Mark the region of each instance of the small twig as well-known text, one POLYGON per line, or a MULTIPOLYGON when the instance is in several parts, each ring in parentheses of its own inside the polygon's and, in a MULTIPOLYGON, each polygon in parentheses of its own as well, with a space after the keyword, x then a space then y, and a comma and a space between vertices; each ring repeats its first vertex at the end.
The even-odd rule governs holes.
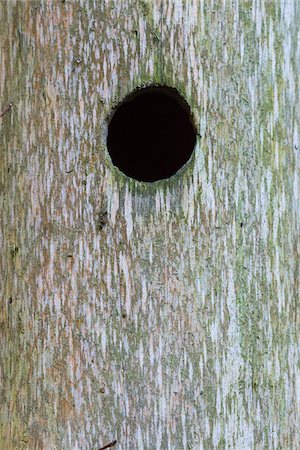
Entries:
POLYGON ((116 442, 117 444, 117 440, 115 440, 110 443, 100 448, 99 450, 104 450, 112 447, 115 446, 116 442))
POLYGON ((13 105, 13 102, 10 102, 8 107, 2 112, 0 114, 0 118, 4 116, 7 112, 9 112, 13 105))

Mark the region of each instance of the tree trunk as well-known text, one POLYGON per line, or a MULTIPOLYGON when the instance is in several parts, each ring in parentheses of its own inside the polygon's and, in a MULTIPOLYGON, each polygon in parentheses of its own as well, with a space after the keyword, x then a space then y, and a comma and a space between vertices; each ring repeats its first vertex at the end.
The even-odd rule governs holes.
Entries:
POLYGON ((79 449, 96 450, 117 439, 115 449, 299 449, 299 355, 297 351, 297 263, 299 144, 299 2, 295 0, 211 1, 199 0, 151 0, 21 1, 9 0, 0 2, 1 59, 0 63, 1 191, 1 297, 1 384, 2 416, 0 449, 79 449), (150 184, 129 179, 113 166, 106 147, 107 119, 114 106, 136 87, 153 83, 176 87, 190 105, 198 132, 195 155, 184 170, 171 178, 150 184))

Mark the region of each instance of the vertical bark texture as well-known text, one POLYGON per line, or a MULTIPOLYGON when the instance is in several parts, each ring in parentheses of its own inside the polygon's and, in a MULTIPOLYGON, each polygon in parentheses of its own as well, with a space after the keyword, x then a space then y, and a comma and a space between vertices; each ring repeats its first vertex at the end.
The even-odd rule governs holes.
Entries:
POLYGON ((13 101, 12 109, 1 117, 1 366, 1 449, 62 449, 95 450, 117 438, 119 449, 299 449, 299 377, 297 341, 297 261, 299 146, 299 0, 148 0, 0 1, 0 84, 1 112, 13 101), (135 87, 155 82, 177 87, 190 104, 199 134, 194 156, 184 170, 168 180, 150 184, 132 181, 113 167, 106 148, 107 117, 118 102, 135 87))

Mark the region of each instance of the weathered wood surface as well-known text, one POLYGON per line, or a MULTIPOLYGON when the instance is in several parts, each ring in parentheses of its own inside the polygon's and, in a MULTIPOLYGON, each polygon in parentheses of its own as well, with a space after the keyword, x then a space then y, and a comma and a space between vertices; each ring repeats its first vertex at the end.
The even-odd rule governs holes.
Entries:
POLYGON ((299 374, 297 341, 297 262, 299 146, 299 0, 250 1, 160 0, 22 1, 1 1, 0 112, 13 102, 11 110, 1 117, 1 390, 2 412, 0 449, 96 449, 116 439, 118 449, 299 449, 299 374), (192 161, 183 172, 169 180, 150 184, 129 180, 112 166, 105 145, 107 127, 106 118, 112 107, 136 86, 153 82, 164 83, 177 87, 190 104, 200 135, 192 161), (99 215, 107 210, 107 224, 99 223, 99 215))

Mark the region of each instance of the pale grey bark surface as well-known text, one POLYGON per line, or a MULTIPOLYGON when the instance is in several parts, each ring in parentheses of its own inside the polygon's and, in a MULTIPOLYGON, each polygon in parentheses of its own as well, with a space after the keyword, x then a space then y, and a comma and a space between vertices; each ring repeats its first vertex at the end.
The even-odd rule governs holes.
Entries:
POLYGON ((297 266, 299 171, 299 0, 208 1, 200 0, 101 0, 81 1, 1 1, 0 6, 0 113, 13 101, 12 109, 0 118, 1 160, 1 416, 0 449, 96 449, 116 439, 118 449, 299 449, 299 341, 297 335, 298 270, 297 266), (118 102, 136 86, 155 82, 176 87, 190 103, 199 134, 194 156, 183 171, 168 180, 150 184, 130 180, 113 167, 106 148, 107 116, 118 102), (107 210, 107 224, 99 226, 99 215, 107 210))

